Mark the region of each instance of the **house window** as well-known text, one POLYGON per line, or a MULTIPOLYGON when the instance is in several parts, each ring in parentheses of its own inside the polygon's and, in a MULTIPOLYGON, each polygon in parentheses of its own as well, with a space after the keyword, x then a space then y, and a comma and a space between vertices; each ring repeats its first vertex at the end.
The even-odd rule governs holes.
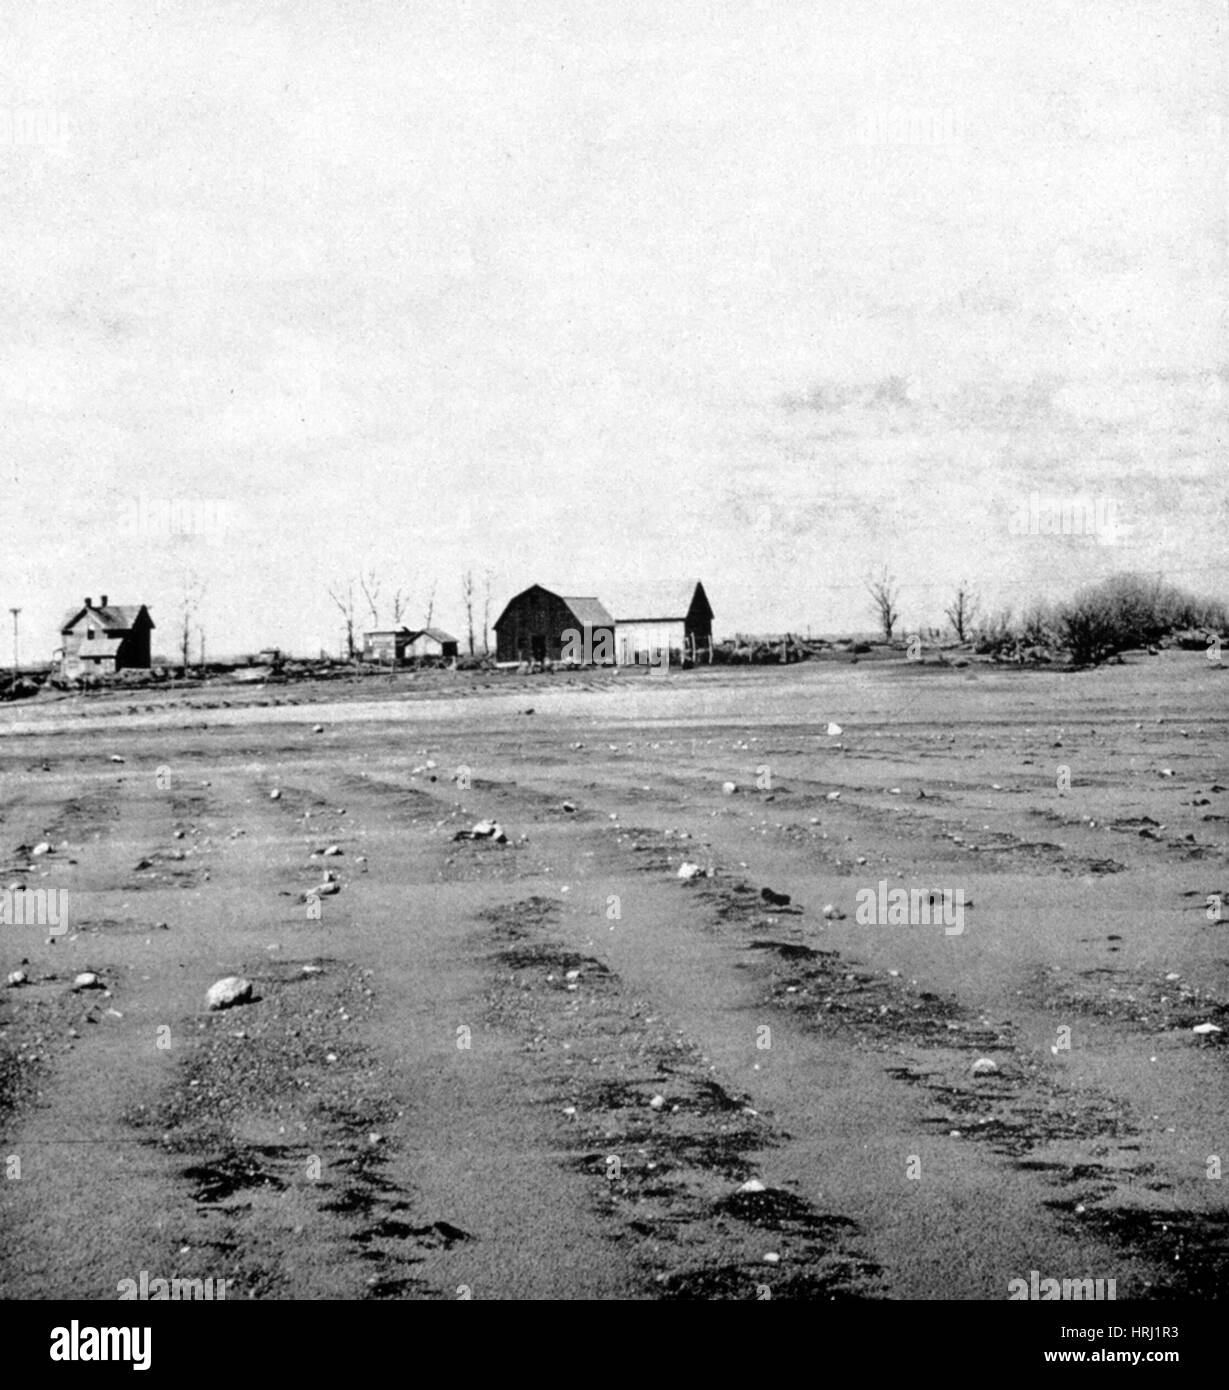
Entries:
POLYGON ((88 628, 86 634, 87 640, 93 640, 95 636, 95 630, 92 628, 88 628))

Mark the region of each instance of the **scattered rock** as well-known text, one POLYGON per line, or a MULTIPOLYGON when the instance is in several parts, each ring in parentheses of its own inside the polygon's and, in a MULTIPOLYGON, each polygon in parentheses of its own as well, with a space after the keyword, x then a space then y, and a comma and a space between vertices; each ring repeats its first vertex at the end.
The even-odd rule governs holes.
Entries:
POLYGON ((823 917, 827 920, 845 920, 846 915, 834 905, 829 904, 824 906, 822 913, 823 917))
POLYGON ((21 968, 12 972, 7 976, 6 985, 10 987, 17 987, 28 983, 28 975, 26 971, 21 968))
POLYGON ((312 732, 317 734, 324 733, 324 726, 320 724, 316 724, 313 728, 312 732))
POLYGON ((497 822, 484 820, 478 822, 468 831, 457 831, 453 837, 453 841, 489 839, 496 843, 507 843, 507 837, 501 825, 497 822))
POLYGON ((677 874, 677 878, 688 881, 703 875, 704 871, 702 866, 689 861, 684 861, 679 867, 677 874))
POLYGON ((54 852, 52 847, 49 843, 44 841, 34 846, 30 854, 35 857, 46 855, 54 852))
POLYGON ((576 807, 571 801, 564 801, 562 804, 563 811, 571 813, 576 811, 576 807))
POLYGON ((827 735, 830 737, 836 737, 841 735, 843 731, 841 727, 838 724, 830 722, 827 726, 827 735))
POLYGON ((653 1096, 649 1102, 649 1106, 656 1111, 664 1109, 666 1102, 664 1096, 658 1094, 653 1096))
POLYGON ((752 1178, 741 1185, 737 1190, 741 1193, 757 1193, 767 1191, 766 1185, 757 1178, 752 1178))
POLYGON ((125 762, 125 759, 119 755, 111 755, 109 760, 113 763, 121 764, 125 762))
POLYGON ((98 974, 90 971, 78 973, 74 979, 71 989, 75 991, 90 989, 101 989, 105 987, 98 974))
POLYGON ((839 800, 841 795, 841 791, 833 791, 826 794, 826 799, 833 802, 839 800))
POLYGON ((1219 1026, 1208 1022, 1193 1026, 1192 1032, 1198 1035, 1209 1035, 1219 1033, 1223 1030, 1219 1026))
POLYGON ((282 794, 280 789, 275 788, 270 791, 269 796, 271 800, 276 800, 280 799, 282 794))
POLYGON ((983 1057, 974 1062, 971 1069, 973 1075, 988 1075, 997 1073, 999 1070, 997 1063, 991 1059, 983 1057))
POLYGON ((253 989, 251 982, 241 977, 232 976, 223 978, 212 985, 207 992, 206 999, 207 1007, 211 1010, 219 1010, 251 1001, 253 989))
POLYGON ((323 851, 323 855, 327 857, 340 856, 344 854, 344 852, 339 845, 331 845, 323 851))
POLYGON ((736 793, 738 789, 736 783, 727 780, 722 787, 722 792, 726 795, 732 795, 736 793))
POLYGON ((780 907, 789 906, 792 897, 788 894, 779 893, 766 886, 761 888, 761 897, 763 901, 771 905, 780 907))

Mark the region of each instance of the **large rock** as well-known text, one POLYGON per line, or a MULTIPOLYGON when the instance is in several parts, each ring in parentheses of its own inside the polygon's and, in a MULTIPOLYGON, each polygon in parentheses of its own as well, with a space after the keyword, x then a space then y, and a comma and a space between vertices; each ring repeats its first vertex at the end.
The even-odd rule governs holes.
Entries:
POLYGON ((207 992, 206 1000, 209 1010, 220 1010, 251 1001, 253 990, 251 982, 241 977, 232 976, 224 978, 214 983, 207 992))

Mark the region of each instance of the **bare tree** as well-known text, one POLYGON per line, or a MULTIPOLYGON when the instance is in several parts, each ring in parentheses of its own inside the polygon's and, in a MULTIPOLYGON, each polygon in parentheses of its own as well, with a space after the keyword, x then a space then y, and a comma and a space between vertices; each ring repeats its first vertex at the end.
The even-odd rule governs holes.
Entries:
POLYGON ((470 656, 475 653, 473 609, 474 589, 473 573, 471 568, 464 574, 462 580, 462 595, 467 617, 468 633, 468 648, 470 656))
POLYGON ((204 595, 205 587, 202 580, 196 574, 190 574, 184 577, 180 611, 180 649, 182 674, 186 676, 189 664, 192 633, 204 595))
POLYGON ((899 621, 900 613, 897 604, 899 590, 894 578, 885 567, 877 578, 873 577, 866 579, 865 584, 872 601, 874 611, 886 641, 891 641, 895 624, 899 621))
POLYGON ((347 581, 345 587, 330 585, 327 590, 330 598, 341 614, 344 622, 348 659, 352 661, 356 659, 355 628, 355 602, 353 581, 347 581))
POLYGON ((425 621, 425 627, 431 628, 432 622, 437 584, 433 582, 430 592, 425 621))
POLYGON ((971 634, 979 612, 980 604, 977 595, 970 590, 966 581, 961 581, 951 607, 945 608, 945 613, 959 641, 964 643, 971 634))
POLYGON ((360 575, 359 583, 371 617, 371 627, 376 630, 379 626, 379 618, 378 603, 381 584, 373 568, 365 576, 360 575))
POLYGON ((398 587, 394 592, 391 599, 392 615, 392 624, 394 628, 399 627, 407 605, 407 596, 403 587, 398 587))
POLYGON ((490 655, 490 616, 492 592, 492 585, 494 577, 494 572, 488 568, 484 574, 483 640, 484 655, 490 655))

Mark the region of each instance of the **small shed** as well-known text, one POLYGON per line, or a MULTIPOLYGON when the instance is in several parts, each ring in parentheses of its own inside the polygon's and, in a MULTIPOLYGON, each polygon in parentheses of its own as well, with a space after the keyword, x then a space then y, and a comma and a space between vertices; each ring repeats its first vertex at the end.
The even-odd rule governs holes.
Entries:
POLYGON ((407 657, 417 660, 444 659, 455 659, 458 655, 459 643, 457 638, 440 629, 428 628, 412 633, 406 651, 407 657))
POLYGON ((403 665, 409 644, 413 635, 404 625, 396 628, 370 630, 363 633, 362 657, 366 661, 387 665, 403 665))

